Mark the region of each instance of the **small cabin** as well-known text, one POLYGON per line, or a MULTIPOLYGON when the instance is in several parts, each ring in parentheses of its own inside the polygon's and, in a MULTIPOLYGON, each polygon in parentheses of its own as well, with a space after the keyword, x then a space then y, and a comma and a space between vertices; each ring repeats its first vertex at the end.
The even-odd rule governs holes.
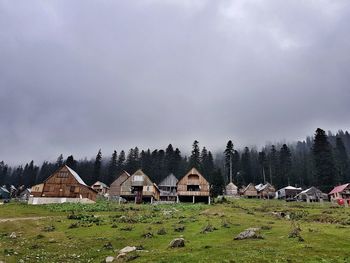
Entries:
POLYGON ((291 186, 287 186, 287 187, 282 188, 277 191, 276 194, 276 198, 281 199, 288 201, 294 201, 297 194, 298 195, 301 191, 302 193, 302 188, 299 188, 291 186))
POLYGON ((313 186, 303 191, 296 195, 296 197, 297 201, 301 201, 309 203, 310 202, 323 202, 323 201, 328 199, 328 196, 316 187, 313 186))
POLYGON ((120 196, 128 200, 134 200, 136 203, 149 202, 153 203, 154 200, 159 200, 160 196, 160 192, 156 184, 155 185, 145 173, 140 169, 124 181, 121 185, 121 191, 120 196))
POLYGON ((121 187, 122 183, 124 183, 130 176, 130 174, 125 171, 121 174, 120 174, 118 178, 114 180, 110 186, 109 193, 110 198, 113 199, 119 198, 121 195, 121 187))
POLYGON ((24 201, 28 201, 29 198, 31 194, 31 188, 27 188, 23 190, 19 195, 19 200, 24 201))
POLYGON ((31 196, 34 198, 29 198, 28 203, 33 204, 55 203, 72 202, 85 202, 87 203, 96 201, 97 192, 87 185, 76 172, 66 165, 64 165, 49 177, 41 184, 33 186, 31 190, 31 196))
POLYGON ((10 193, 5 186, 1 186, 3 187, 0 187, 0 200, 9 200, 11 198, 11 194, 10 193))
POLYGON ((246 186, 247 187, 242 188, 241 192, 241 196, 248 198, 257 198, 258 194, 258 193, 256 189, 254 184, 251 183, 246 186))
POLYGON ((109 188, 105 183, 98 181, 94 183, 91 187, 92 189, 96 191, 99 195, 104 196, 109 193, 109 188))
POLYGON ((334 187, 334 189, 328 194, 330 198, 330 201, 334 203, 339 203, 339 204, 343 203, 347 205, 350 205, 350 183, 349 183, 334 187))
POLYGON ((275 187, 273 186, 269 183, 263 184, 262 183, 255 186, 255 189, 256 187, 258 197, 262 199, 273 199, 275 197, 276 193, 275 187))
POLYGON ((231 197, 235 197, 238 196, 238 187, 232 182, 230 182, 230 183, 226 185, 225 190, 225 196, 231 197))
POLYGON ((174 201, 174 203, 177 199, 177 187, 178 179, 171 173, 165 178, 161 182, 158 186, 160 191, 160 200, 163 201, 174 201))
POLYGON ((190 201, 194 203, 196 202, 208 202, 210 205, 210 185, 208 181, 202 176, 196 168, 192 168, 187 174, 178 181, 177 185, 177 189, 178 201, 190 201))

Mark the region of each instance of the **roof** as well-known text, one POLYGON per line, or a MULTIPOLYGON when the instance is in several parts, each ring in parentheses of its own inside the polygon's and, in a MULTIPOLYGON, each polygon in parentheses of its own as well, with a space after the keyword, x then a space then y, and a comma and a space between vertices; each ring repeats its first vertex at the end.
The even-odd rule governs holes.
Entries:
POLYGON ((100 181, 96 181, 93 185, 101 185, 102 187, 109 188, 106 184, 100 181))
POLYGON ((159 183, 159 186, 176 186, 176 185, 178 181, 178 180, 172 172, 171 174, 170 174, 159 183))
POLYGON ((279 191, 282 190, 301 190, 303 189, 299 187, 299 188, 291 186, 286 186, 286 187, 279 189, 279 191))
POLYGON ((229 182, 231 183, 227 184, 225 188, 228 189, 237 189, 237 187, 233 182, 229 182))
POLYGON ((334 187, 334 189, 328 194, 332 194, 337 193, 344 191, 344 189, 348 187, 349 185, 349 183, 346 183, 348 184, 344 184, 339 186, 334 187))
POLYGON ((269 183, 263 184, 261 183, 255 186, 256 190, 260 192, 261 191, 267 188, 268 187, 274 187, 269 183))
POLYGON ((4 187, 0 187, 0 191, 1 190, 9 194, 11 193, 4 187))
POLYGON ((87 186, 85 183, 77 173, 72 169, 66 165, 65 166, 74 177, 78 182, 80 184, 87 186))

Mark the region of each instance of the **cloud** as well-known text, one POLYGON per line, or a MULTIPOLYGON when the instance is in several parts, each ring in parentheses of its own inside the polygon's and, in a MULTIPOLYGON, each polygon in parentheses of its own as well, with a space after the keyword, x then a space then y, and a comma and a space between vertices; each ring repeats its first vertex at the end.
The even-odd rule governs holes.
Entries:
POLYGON ((1 1, 0 6, 0 111, 1 125, 0 158, 12 164, 32 160, 39 161, 56 158, 59 153, 72 154, 78 157, 91 156, 100 148, 107 155, 114 149, 120 150, 135 146, 157 148, 172 142, 187 152, 194 138, 212 149, 221 149, 229 138, 238 146, 261 144, 270 141, 302 139, 320 126, 326 129, 349 129, 349 46, 350 36, 348 31, 350 4, 346 1, 167 1, 150 0, 146 1, 33 1, 19 5, 14 1, 1 1))

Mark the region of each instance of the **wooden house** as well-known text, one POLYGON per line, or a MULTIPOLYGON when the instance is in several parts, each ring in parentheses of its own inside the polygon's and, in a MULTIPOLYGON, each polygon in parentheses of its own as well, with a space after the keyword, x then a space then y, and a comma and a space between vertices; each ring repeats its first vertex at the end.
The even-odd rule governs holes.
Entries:
POLYGON ((177 187, 178 179, 171 173, 158 185, 160 192, 160 200, 165 201, 174 201, 174 203, 177 199, 177 187))
POLYGON ((90 187, 94 190, 100 195, 103 196, 107 195, 109 191, 109 187, 104 183, 99 181, 96 182, 90 187))
POLYGON ((114 180, 110 186, 109 193, 110 198, 113 199, 119 198, 121 195, 121 187, 122 183, 127 180, 130 176, 130 174, 125 171, 118 177, 118 178, 114 180))
POLYGON ((10 190, 9 192, 5 186, 1 186, 3 187, 0 187, 0 200, 9 200, 11 197, 10 190))
POLYGON ((187 174, 178 181, 177 185, 177 189, 178 201, 191 201, 194 203, 197 201, 203 202, 204 201, 210 203, 210 185, 208 181, 202 176, 196 168, 192 168, 187 174))
POLYGON ((305 190, 304 190, 298 194, 296 196, 297 201, 310 202, 323 202, 323 201, 328 199, 328 196, 320 190, 313 186, 309 188, 305 190))
POLYGON ((302 193, 302 189, 300 188, 295 187, 291 186, 287 186, 287 187, 282 188, 277 191, 276 194, 276 198, 281 199, 288 201, 292 201, 296 200, 295 198, 301 191, 302 193))
POLYGON ((31 188, 27 188, 25 189, 21 192, 20 192, 19 196, 19 200, 24 201, 28 201, 28 200, 31 195, 31 188))
POLYGON ((225 190, 225 196, 233 197, 238 196, 238 187, 232 182, 230 182, 230 183, 226 185, 225 190))
POLYGON ((250 183, 249 185, 244 188, 242 188, 240 195, 247 198, 256 198, 258 195, 258 193, 256 189, 254 184, 250 183))
POLYGON ((134 200, 136 203, 149 202, 153 203, 154 200, 159 200, 160 196, 160 192, 156 184, 154 184, 146 174, 144 174, 142 170, 139 170, 125 180, 121 185, 121 189, 120 196, 128 200, 134 200))
POLYGON ((328 194, 330 198, 330 201, 335 203, 336 202, 340 204, 344 203, 346 205, 350 205, 350 183, 349 183, 334 187, 334 189, 328 194))
POLYGON ((260 184, 255 186, 255 187, 257 191, 257 196, 262 199, 273 199, 275 197, 276 191, 275 187, 270 184, 271 183, 267 183, 265 184, 260 184))
POLYGON ((66 165, 64 165, 49 177, 41 184, 33 186, 31 190, 31 195, 35 198, 37 197, 41 199, 29 199, 29 203, 35 204, 50 203, 75 202, 88 202, 95 201, 96 199, 97 192, 92 189, 91 187, 87 186, 77 173, 66 165))

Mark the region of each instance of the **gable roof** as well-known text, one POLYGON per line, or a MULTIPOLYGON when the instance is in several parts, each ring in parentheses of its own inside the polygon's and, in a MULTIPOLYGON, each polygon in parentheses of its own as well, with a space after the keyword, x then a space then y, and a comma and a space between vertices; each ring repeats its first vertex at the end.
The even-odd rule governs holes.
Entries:
POLYGON ((97 185, 101 185, 102 187, 109 188, 106 184, 100 181, 96 181, 92 186, 97 185))
POLYGON ((245 187, 242 192, 244 193, 245 192, 250 188, 253 187, 255 191, 256 189, 253 183, 249 183, 248 186, 245 187))
POLYGON ((127 172, 125 170, 111 183, 111 187, 114 184, 118 183, 120 185, 128 179, 131 175, 127 172))
POLYGON ((171 174, 170 174, 159 183, 159 186, 176 186, 176 185, 178 181, 178 180, 172 172, 171 174))
POLYGON ((7 189, 6 187, 0 187, 0 191, 1 189, 2 191, 7 193, 10 194, 10 193, 7 189))
POLYGON ((64 165, 74 177, 78 182, 80 184, 87 186, 85 183, 77 173, 72 169, 66 165, 64 165))
POLYGON ((194 167, 190 169, 188 173, 179 180, 178 183, 188 176, 193 174, 194 175, 198 175, 198 176, 203 178, 204 181, 208 184, 209 184, 208 180, 195 168, 194 167))
POLYGON ((349 183, 346 184, 345 184, 338 186, 334 187, 334 188, 329 194, 339 193, 340 192, 344 191, 345 188, 349 186, 349 183))

